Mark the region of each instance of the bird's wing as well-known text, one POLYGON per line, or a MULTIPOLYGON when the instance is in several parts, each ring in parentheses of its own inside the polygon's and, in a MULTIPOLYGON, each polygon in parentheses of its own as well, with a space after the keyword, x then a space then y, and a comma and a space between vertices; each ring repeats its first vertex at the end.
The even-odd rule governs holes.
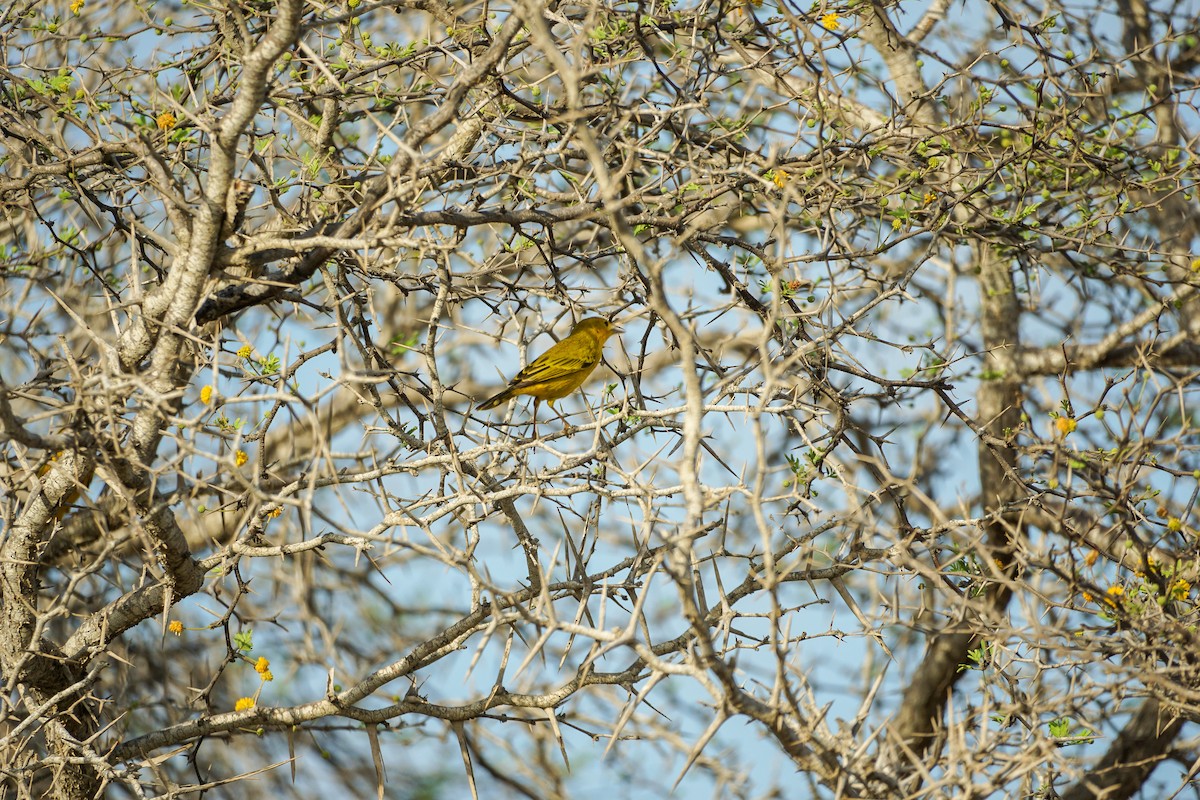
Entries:
POLYGON ((598 348, 591 346, 580 348, 576 342, 569 348, 561 346, 567 341, 560 342, 529 364, 516 375, 510 385, 515 387, 560 379, 595 367, 599 360, 598 348), (577 352, 565 352, 569 350, 577 352))

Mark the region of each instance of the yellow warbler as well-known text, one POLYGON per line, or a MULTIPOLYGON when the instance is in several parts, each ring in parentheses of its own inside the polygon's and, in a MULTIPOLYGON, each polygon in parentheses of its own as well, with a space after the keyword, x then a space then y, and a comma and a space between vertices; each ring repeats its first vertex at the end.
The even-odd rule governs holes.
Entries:
POLYGON ((526 366, 512 379, 504 390, 489 398, 478 406, 482 411, 494 408, 517 395, 531 395, 534 399, 534 424, 539 403, 545 399, 553 410, 555 401, 568 395, 580 387, 590 375, 601 360, 604 343, 610 336, 622 332, 607 319, 592 317, 580 321, 567 336, 526 366))

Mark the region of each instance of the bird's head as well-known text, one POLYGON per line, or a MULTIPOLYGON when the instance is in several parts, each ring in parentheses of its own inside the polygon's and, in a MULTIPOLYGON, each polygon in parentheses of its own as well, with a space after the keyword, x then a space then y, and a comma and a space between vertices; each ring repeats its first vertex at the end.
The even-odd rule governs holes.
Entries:
POLYGON ((572 334, 579 333, 586 333, 595 337, 598 341, 602 342, 611 336, 622 332, 620 328, 615 326, 610 320, 602 317, 592 317, 579 321, 572 330, 572 334))

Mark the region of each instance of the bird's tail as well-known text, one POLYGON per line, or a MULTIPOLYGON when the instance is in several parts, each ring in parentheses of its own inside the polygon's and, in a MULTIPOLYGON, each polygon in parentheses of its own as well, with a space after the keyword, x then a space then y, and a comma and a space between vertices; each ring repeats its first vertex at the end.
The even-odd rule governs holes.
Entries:
POLYGON ((488 410, 496 407, 510 399, 513 395, 512 389, 507 388, 502 391, 482 402, 478 407, 479 410, 488 410))

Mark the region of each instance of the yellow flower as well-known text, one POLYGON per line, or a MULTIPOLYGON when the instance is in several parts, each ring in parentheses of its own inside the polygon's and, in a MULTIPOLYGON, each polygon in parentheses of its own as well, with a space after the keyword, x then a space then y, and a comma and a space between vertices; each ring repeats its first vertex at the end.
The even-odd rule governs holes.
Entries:
POLYGON ((1055 427, 1058 433, 1064 437, 1076 430, 1077 424, 1076 420, 1072 417, 1060 416, 1055 419, 1055 427))
POLYGON ((240 450, 235 451, 234 457, 236 466, 240 467, 244 465, 248 460, 248 456, 243 450, 239 449, 240 450))
POLYGON ((1180 578, 1171 585, 1169 592, 1169 598, 1172 600, 1185 600, 1190 592, 1191 584, 1184 579, 1180 578))
POLYGON ((1112 609, 1119 608, 1117 599, 1121 598, 1125 593, 1124 587, 1120 585, 1112 585, 1106 591, 1106 596, 1099 598, 1102 604, 1112 609))
POLYGON ((823 14, 820 21, 823 27, 830 31, 835 31, 839 29, 840 25, 839 19, 837 14, 833 12, 823 14))
POLYGON ((923 201, 926 206, 936 201, 937 197, 936 193, 932 191, 927 191, 923 197, 923 201))
POLYGON ((237 350, 236 356, 240 359, 244 360, 250 358, 253 353, 253 349, 250 345, 246 344, 237 350))
POLYGON ((173 113, 169 111, 161 112, 156 119, 157 127, 161 130, 165 131, 174 127, 177 121, 177 120, 173 113))
POLYGON ((1173 516, 1167 520, 1167 527, 1170 532, 1180 532, 1183 528, 1183 524, 1181 519, 1173 516))
POLYGON ((1085 602, 1093 602, 1093 597, 1090 592, 1085 591, 1081 593, 1085 602))
POLYGON ((1193 272, 1200 272, 1200 258, 1196 258, 1191 262, 1190 267, 1193 272))
POLYGON ((178 620, 172 620, 169 624, 168 629, 171 633, 177 636, 180 636, 184 630, 182 622, 178 620))
POLYGON ((267 519, 280 517, 282 513, 282 507, 275 507, 264 514, 267 519))
POLYGON ((211 385, 205 385, 200 392, 200 401, 206 405, 211 403, 214 391, 214 387, 211 385))
POLYGON ((773 171, 772 182, 779 188, 784 188, 787 184, 789 180, 789 176, 787 172, 781 169, 777 169, 773 171))
POLYGON ((264 657, 260 657, 257 661, 254 668, 264 682, 273 681, 273 675, 270 669, 270 664, 268 659, 264 657))
POLYGON ((84 6, 84 0, 73 0, 70 6, 70 10, 74 15, 78 15, 84 6))
POLYGON ((235 704, 235 711, 242 711, 252 709, 255 707, 256 703, 254 699, 249 697, 242 697, 237 700, 235 704))

